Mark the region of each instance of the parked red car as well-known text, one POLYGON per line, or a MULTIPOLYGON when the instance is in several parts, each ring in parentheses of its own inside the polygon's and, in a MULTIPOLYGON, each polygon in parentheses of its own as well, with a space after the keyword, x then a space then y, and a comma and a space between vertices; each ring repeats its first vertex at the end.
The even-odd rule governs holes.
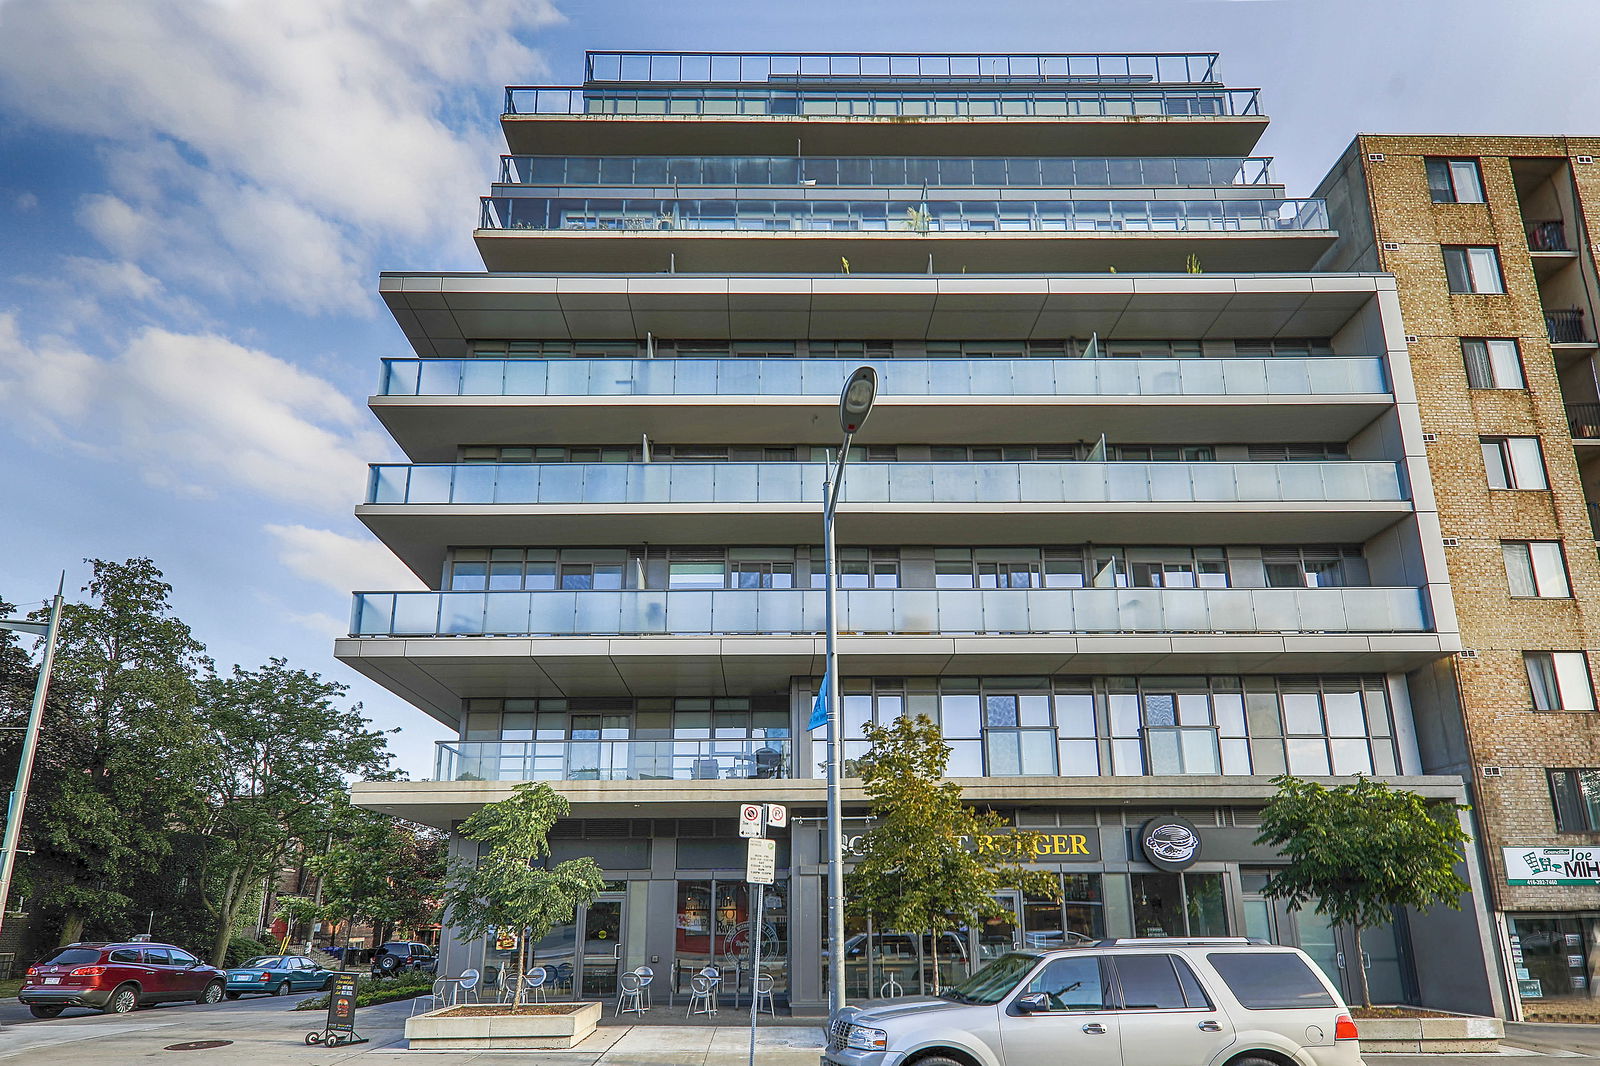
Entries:
POLYGON ((54 1018, 71 1006, 93 1008, 109 1014, 125 1014, 144 1004, 172 1001, 219 1002, 224 995, 226 974, 174 945, 145 942, 121 943, 76 943, 57 950, 51 957, 28 968, 18 997, 37 1018, 54 1018))

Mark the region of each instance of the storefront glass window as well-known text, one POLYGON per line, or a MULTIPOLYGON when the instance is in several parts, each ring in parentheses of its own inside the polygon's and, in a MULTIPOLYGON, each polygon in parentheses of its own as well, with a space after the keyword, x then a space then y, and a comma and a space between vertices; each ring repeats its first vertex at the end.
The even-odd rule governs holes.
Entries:
POLYGON ((1136 936, 1151 937, 1218 936, 1228 935, 1222 875, 1213 873, 1133 874, 1132 879, 1134 927, 1136 936))
POLYGON ((1508 922, 1512 960, 1520 996, 1525 1006, 1558 1005, 1560 1001, 1588 1001, 1591 995, 1590 982, 1600 961, 1600 919, 1586 916, 1551 914, 1509 917, 1508 922))
MULTIPOLYGON (((748 995, 753 914, 750 887, 742 880, 682 880, 678 882, 673 989, 687 993, 692 975, 711 965, 723 973, 723 996, 748 995)), ((761 927, 761 972, 772 975, 776 994, 788 993, 788 881, 779 880, 764 891, 761 927)))

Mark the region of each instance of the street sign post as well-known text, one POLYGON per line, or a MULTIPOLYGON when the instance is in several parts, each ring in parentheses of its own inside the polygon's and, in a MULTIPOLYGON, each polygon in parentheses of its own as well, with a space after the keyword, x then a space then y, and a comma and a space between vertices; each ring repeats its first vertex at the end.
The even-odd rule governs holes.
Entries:
POLYGON ((741 837, 755 838, 762 836, 764 810, 762 804, 746 803, 741 805, 739 827, 741 837))
POLYGON ((763 835, 766 829, 787 827, 789 814, 782 804, 741 804, 740 819, 740 835, 747 838, 746 881, 753 897, 750 914, 749 931, 751 946, 750 1008, 751 1012, 749 1058, 750 1066, 754 1066, 760 1002, 760 960, 761 942, 764 931, 764 887, 775 883, 777 842, 763 835))
POLYGON ((774 883, 776 866, 776 841, 768 838, 753 838, 747 841, 747 860, 746 879, 749 884, 766 885, 774 883))
POLYGON ((769 828, 786 828, 788 824, 788 815, 787 808, 778 804, 767 804, 765 807, 766 823, 769 828))

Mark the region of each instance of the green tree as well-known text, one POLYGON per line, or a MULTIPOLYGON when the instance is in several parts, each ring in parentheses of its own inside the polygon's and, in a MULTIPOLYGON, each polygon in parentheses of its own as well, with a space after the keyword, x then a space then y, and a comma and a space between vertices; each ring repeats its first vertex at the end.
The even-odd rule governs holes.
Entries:
POLYGON ((970 921, 1007 915, 996 894, 1010 887, 1050 899, 1060 899, 1059 879, 1052 873, 1029 868, 1019 861, 1036 854, 1043 841, 1039 834, 1011 831, 1006 818, 991 810, 978 810, 963 802, 961 786, 944 778, 950 751, 937 726, 923 715, 899 718, 887 726, 868 724, 864 733, 872 748, 857 764, 875 824, 863 837, 860 859, 846 878, 847 911, 871 919, 878 928, 932 933, 934 982, 939 984, 938 935, 970 921))
POLYGON ((372 730, 357 705, 343 710, 337 704, 348 689, 274 658, 257 671, 235 667, 229 676, 207 678, 201 686, 201 717, 220 755, 207 782, 208 804, 200 826, 206 878, 203 902, 214 923, 213 961, 221 965, 235 921, 247 899, 301 847, 322 842, 334 814, 344 806, 348 778, 391 779, 384 731, 372 730))
POLYGON ((480 844, 480 858, 451 863, 444 900, 446 917, 466 939, 484 937, 494 928, 516 930, 518 942, 514 1006, 521 1006, 524 989, 521 976, 527 969, 529 944, 543 939, 555 925, 575 920, 577 909, 592 902, 604 888, 603 870, 589 855, 549 865, 548 833, 556 821, 570 813, 570 804, 545 783, 518 784, 511 797, 484 806, 459 826, 459 835, 480 844))
MULTIPOLYGON (((1276 847, 1287 859, 1287 866, 1268 880, 1263 893, 1286 902, 1291 911, 1315 901, 1314 911, 1351 928, 1359 960, 1362 930, 1390 922, 1397 906, 1425 910, 1439 904, 1460 910, 1462 895, 1471 889, 1455 870, 1464 860, 1461 848, 1469 839, 1458 816, 1470 808, 1443 800, 1431 801, 1411 791, 1391 789, 1387 784, 1364 777, 1332 788, 1283 774, 1273 780, 1279 791, 1261 812, 1261 831, 1254 843, 1276 847)), ((1356 965, 1362 1006, 1372 1006, 1364 966, 1356 965)))
POLYGON ((318 918, 330 921, 365 921, 379 928, 375 940, 382 943, 396 926, 411 930, 435 920, 445 872, 446 838, 439 831, 389 816, 352 808, 340 820, 340 835, 325 852, 312 858, 307 865, 319 879, 321 898, 318 918))
MULTIPOLYGON (((91 921, 97 933, 120 934, 143 899, 136 899, 173 852, 175 827, 191 824, 201 809, 196 783, 215 760, 215 752, 195 716, 196 682, 211 666, 189 628, 171 612, 171 588, 149 558, 134 558, 121 563, 91 559, 90 602, 64 604, 55 670, 25 827, 25 844, 35 852, 21 868, 21 881, 31 909, 59 922, 61 944, 80 939, 91 921)), ((13 771, 21 734, 7 732, 7 764, 13 771)), ((0 710, 8 718, 26 711, 9 697, 0 710)), ((3 665, 9 677, 21 669, 12 654, 3 665)))

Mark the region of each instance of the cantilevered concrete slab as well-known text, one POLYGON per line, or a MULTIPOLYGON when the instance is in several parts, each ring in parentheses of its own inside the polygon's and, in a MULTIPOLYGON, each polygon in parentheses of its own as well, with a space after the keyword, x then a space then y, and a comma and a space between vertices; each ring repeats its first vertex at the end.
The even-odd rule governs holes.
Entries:
POLYGON ((827 276, 666 274, 570 276, 542 274, 383 274, 379 291, 418 355, 459 357, 473 339, 618 339, 656 337, 766 339, 1057 339, 1097 335, 1103 339, 1332 337, 1380 293, 1393 294, 1394 278, 1383 275, 1177 274, 1137 277, 1098 273, 1039 276, 843 275, 836 260, 827 276))

